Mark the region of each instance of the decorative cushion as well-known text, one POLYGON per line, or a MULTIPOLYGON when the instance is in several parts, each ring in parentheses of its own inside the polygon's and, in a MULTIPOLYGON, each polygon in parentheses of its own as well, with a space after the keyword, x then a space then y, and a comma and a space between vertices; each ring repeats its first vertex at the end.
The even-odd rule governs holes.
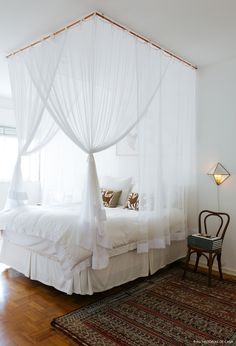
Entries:
POLYGON ((125 209, 126 208, 133 210, 139 210, 139 194, 134 192, 131 192, 128 197, 128 199, 125 205, 125 209))
POLYGON ((103 205, 106 207, 113 208, 117 207, 118 202, 122 191, 115 191, 103 189, 101 189, 102 198, 103 202, 103 205))
POLYGON ((100 185, 102 188, 103 189, 114 191, 122 191, 122 192, 119 199, 118 204, 124 206, 127 200, 129 192, 131 191, 132 183, 132 178, 125 178, 125 179, 109 176, 104 176, 101 178, 100 185))

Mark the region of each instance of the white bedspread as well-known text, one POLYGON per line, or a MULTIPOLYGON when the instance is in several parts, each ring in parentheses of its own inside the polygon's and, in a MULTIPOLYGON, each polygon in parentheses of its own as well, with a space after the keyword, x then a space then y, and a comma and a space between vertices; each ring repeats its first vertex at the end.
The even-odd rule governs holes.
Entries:
MULTIPOLYGON (((78 223, 80 211, 79 204, 70 204, 72 205, 54 206, 25 206, 13 210, 1 212, 0 217, 0 230, 4 230, 4 235, 9 237, 10 241, 20 245, 22 237, 22 246, 31 247, 36 251, 49 256, 56 257, 61 263, 65 273, 69 274, 74 266, 80 263, 82 269, 90 264, 91 252, 75 244, 75 233, 79 231, 78 223), (24 241, 27 236, 28 238, 27 242, 24 241)), ((113 248, 110 252, 110 256, 112 256, 132 250, 137 247, 137 242, 141 240, 142 235, 139 225, 138 212, 126 209, 121 208, 106 208, 107 220, 105 224, 105 232, 111 241, 113 248)), ((182 216, 180 212, 175 210, 172 216, 173 230, 179 231, 182 223, 182 216)))

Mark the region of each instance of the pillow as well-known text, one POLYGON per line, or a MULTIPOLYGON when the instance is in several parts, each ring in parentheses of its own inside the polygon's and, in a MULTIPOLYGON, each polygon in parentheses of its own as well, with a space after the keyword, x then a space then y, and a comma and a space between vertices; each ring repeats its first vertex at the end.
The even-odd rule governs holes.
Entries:
POLYGON ((117 207, 118 202, 122 191, 116 191, 101 189, 102 198, 103 202, 103 205, 106 207, 113 208, 117 207))
POLYGON ((132 184, 132 177, 124 179, 109 176, 105 176, 103 177, 102 177, 100 185, 102 188, 103 189, 115 191, 122 191, 121 195, 120 196, 118 204, 124 206, 127 200, 129 192, 130 192, 132 184))
POLYGON ((131 192, 128 197, 128 199, 126 203, 124 208, 127 208, 133 210, 139 210, 139 194, 134 192, 131 192))

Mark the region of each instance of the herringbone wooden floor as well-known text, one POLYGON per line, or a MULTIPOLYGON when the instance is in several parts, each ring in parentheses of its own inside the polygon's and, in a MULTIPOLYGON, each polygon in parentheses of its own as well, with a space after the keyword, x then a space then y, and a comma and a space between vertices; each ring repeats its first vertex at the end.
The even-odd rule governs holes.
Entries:
POLYGON ((12 269, 5 269, 0 275, 0 346, 29 346, 36 345, 49 346, 74 345, 73 341, 51 328, 50 323, 53 318, 71 311, 84 305, 95 301, 105 295, 103 294, 96 294, 92 296, 86 296, 74 295, 70 296, 60 292, 52 288, 35 281, 32 281, 12 269))

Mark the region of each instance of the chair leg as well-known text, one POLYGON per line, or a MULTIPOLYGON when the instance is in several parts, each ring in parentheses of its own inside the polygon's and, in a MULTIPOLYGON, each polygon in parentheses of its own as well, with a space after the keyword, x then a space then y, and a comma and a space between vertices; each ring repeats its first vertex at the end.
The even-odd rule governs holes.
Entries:
POLYGON ((210 253, 209 256, 209 262, 208 277, 208 286, 211 287, 211 282, 212 268, 212 253, 210 253))
POLYGON ((196 262, 195 263, 194 272, 196 272, 198 267, 199 261, 199 259, 201 255, 198 251, 197 253, 196 262))
POLYGON ((219 272, 220 276, 220 280, 223 280, 222 268, 221 263, 221 253, 219 254, 217 254, 217 259, 219 272))
POLYGON ((188 251, 185 264, 184 270, 182 278, 182 280, 184 280, 186 275, 186 271, 187 271, 190 259, 190 257, 191 251, 189 247, 188 250, 188 251))

